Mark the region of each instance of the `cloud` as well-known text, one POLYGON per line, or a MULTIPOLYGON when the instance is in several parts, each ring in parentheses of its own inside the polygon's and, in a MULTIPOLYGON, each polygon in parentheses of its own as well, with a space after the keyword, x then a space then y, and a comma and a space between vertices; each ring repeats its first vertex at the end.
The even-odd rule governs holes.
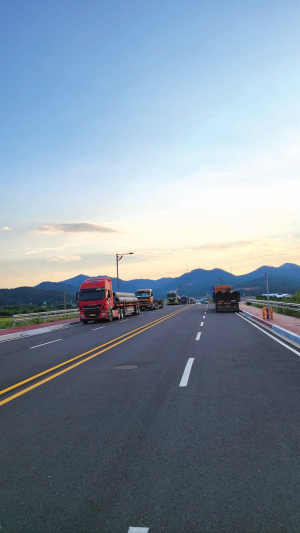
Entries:
POLYGON ((225 250, 235 248, 245 247, 253 245, 256 241, 250 240, 248 241, 239 241, 223 243, 212 243, 196 246, 189 248, 192 250, 205 250, 203 251, 212 250, 210 251, 219 250, 225 250))
POLYGON ((246 240, 244 241, 237 241, 221 243, 209 243, 200 245, 192 246, 183 246, 179 248, 171 248, 149 249, 137 250, 134 254, 138 257, 153 258, 158 257, 162 257, 181 256, 182 254, 197 255, 207 253, 208 251, 215 252, 232 249, 252 247, 254 245, 260 244, 260 240, 246 240))
POLYGON ((83 259, 79 256, 73 256, 69 255, 71 256, 54 256, 47 259, 48 261, 53 262, 65 262, 78 261, 83 259))
POLYGON ((6 231, 10 231, 13 229, 7 226, 4 227, 1 228, 1 229, 6 231))
POLYGON ((24 254, 27 255, 37 254, 49 251, 58 250, 63 250, 69 247, 73 246, 75 245, 64 245, 64 246, 49 248, 32 249, 24 254))
POLYGON ((42 234, 46 234, 71 233, 82 233, 86 232, 93 233, 122 233, 117 230, 103 226, 95 224, 85 223, 53 223, 49 224, 44 224, 29 233, 35 235, 42 234))

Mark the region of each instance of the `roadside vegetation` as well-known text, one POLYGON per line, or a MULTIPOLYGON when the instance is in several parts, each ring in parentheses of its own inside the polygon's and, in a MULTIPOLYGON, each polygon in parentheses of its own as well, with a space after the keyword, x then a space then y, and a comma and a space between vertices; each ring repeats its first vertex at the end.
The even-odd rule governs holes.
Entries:
MULTIPOLYGON (((300 304, 300 289, 294 294, 287 298, 281 298, 273 297, 269 300, 273 302, 291 303, 296 304, 300 304)), ((272 303, 273 312, 289 316, 293 316, 299 318, 300 318, 300 311, 295 310, 293 309, 289 309, 283 308, 279 306, 278 307, 272 303)), ((253 300, 251 302, 247 301, 245 305, 261 308, 265 307, 267 304, 267 297, 260 295, 261 296, 256 296, 256 300, 261 300, 265 301, 265 304, 260 304, 253 300)))
MULTIPOLYGON (((52 306, 35 306, 31 305, 11 306, 2 306, 0 309, 0 329, 8 329, 13 327, 13 315, 23 314, 38 313, 55 311, 59 311, 64 309, 64 304, 60 304, 54 307, 52 306)), ((46 318, 34 318, 31 320, 27 320, 27 325, 31 325, 41 323, 46 323, 46 318)), ((74 308, 74 315, 69 316, 70 319, 76 317, 77 309, 77 305, 75 308, 69 303, 65 305, 67 310, 74 308)), ((25 321, 16 324, 15 327, 20 327, 25 325, 25 321)), ((66 318, 61 316, 56 318, 57 321, 66 318)), ((48 318, 48 323, 54 321, 54 317, 49 319, 48 318)))

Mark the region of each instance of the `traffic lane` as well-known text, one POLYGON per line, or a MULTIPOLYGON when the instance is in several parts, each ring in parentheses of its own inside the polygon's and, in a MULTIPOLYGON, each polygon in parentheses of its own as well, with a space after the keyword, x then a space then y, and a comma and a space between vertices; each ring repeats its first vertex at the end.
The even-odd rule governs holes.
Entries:
POLYGON ((135 448, 133 467, 123 463, 117 473, 109 471, 116 485, 118 474, 122 480, 121 498, 116 497, 107 515, 108 531, 122 531, 109 516, 124 516, 129 524, 149 527, 152 532, 212 532, 287 531, 298 532, 300 528, 299 479, 299 452, 300 440, 298 414, 300 398, 299 387, 299 362, 296 356, 265 335, 258 339, 255 331, 237 326, 239 318, 233 314, 207 314, 206 323, 207 328, 187 356, 195 358, 187 388, 168 388, 155 417, 148 421, 147 432, 135 448), (290 357, 296 364, 297 376, 285 365, 290 357), (232 342, 220 348, 220 339, 229 337, 232 342), (216 342, 212 342, 217 331, 219 335, 216 342))
MULTIPOLYGON (((5 404, 15 398, 21 396, 26 392, 44 384, 61 375, 83 364, 96 357, 102 357, 104 353, 108 352, 115 347, 129 341, 136 336, 143 335, 145 331, 150 330, 154 327, 158 327, 167 320, 171 320, 183 312, 182 310, 172 314, 161 318, 154 322, 142 327, 142 329, 134 330, 128 334, 117 338, 110 342, 103 344, 96 349, 84 353, 72 358, 67 361, 56 366, 49 368, 45 371, 38 374, 34 374, 29 378, 20 382, 16 382, 11 386, 1 390, 0 406, 5 404)), ((188 312, 189 308, 185 308, 185 312, 188 312)))
MULTIPOLYGON (((23 350, 23 349, 35 344, 39 344, 43 342, 47 342, 52 340, 54 336, 64 335, 66 338, 70 335, 79 334, 89 331, 102 326, 111 327, 115 324, 125 324, 133 318, 135 319, 140 317, 144 319, 153 319, 153 316, 156 316, 156 313, 168 313, 175 309, 168 307, 165 308, 157 310, 153 312, 143 312, 138 317, 134 315, 126 315, 122 321, 114 320, 110 323, 105 321, 101 322, 94 322, 90 321, 88 324, 84 325, 81 323, 74 324, 67 328, 58 329, 48 332, 40 334, 24 336, 24 337, 8 341, 0 342, 0 357, 4 356, 5 354, 10 355, 23 350)), ((51 324, 45 322, 45 326, 51 326, 51 324)))
MULTIPOLYGON (((135 459, 144 441, 149 443, 147 435, 150 427, 156 428, 157 438, 161 438, 168 426, 160 427, 160 410, 166 401, 175 401, 179 382, 185 362, 185 347, 187 339, 193 332, 198 317, 194 307, 161 324, 111 350, 100 358, 96 358, 3 406, 1 412, 4 430, 1 434, 2 446, 2 501, 5 512, 2 520, 4 531, 17 531, 22 523, 22 531, 84 531, 128 531, 131 508, 115 513, 116 500, 124 501, 127 496, 123 489, 126 478, 132 476, 132 470, 147 469, 148 460, 146 455, 140 465, 135 459), (131 370, 115 370, 114 367, 125 363, 139 367, 131 370)), ((132 486, 132 498, 136 497, 137 486, 132 486)))
POLYGON ((128 320, 122 321, 114 321, 111 323, 95 323, 82 326, 82 325, 31 338, 27 338, 23 340, 5 343, 1 347, 5 347, 1 354, 1 364, 0 389, 2 390, 18 382, 28 378, 90 350, 94 350, 99 346, 114 339, 169 315, 176 310, 169 308, 146 314, 140 318, 136 316, 130 316, 128 320), (52 341, 58 339, 63 339, 54 343, 52 341))
MULTIPOLYGON (((240 319, 234 315, 207 314, 206 329, 199 343, 195 343, 195 351, 188 355, 195 358, 187 388, 180 389, 181 402, 165 404, 160 411, 162 427, 168 427, 161 440, 155 439, 149 430, 148 439, 152 442, 149 471, 158 472, 157 458, 163 458, 166 464, 166 470, 177 472, 172 479, 156 475, 157 483, 150 484, 160 490, 140 491, 138 503, 131 518, 131 523, 138 519, 141 508, 146 509, 149 517, 147 523, 155 531, 247 532, 252 531, 300 531, 299 478, 299 458, 300 436, 298 417, 300 399, 299 384, 299 358, 262 333, 258 336, 255 329, 250 326, 236 329, 234 324, 240 319), (153 519, 150 523, 151 512, 153 519)), ((134 482, 129 480, 130 486, 138 483, 137 476, 134 482)), ((146 447, 139 452, 146 453, 146 447)), ((141 470, 142 477, 147 473, 141 470)))

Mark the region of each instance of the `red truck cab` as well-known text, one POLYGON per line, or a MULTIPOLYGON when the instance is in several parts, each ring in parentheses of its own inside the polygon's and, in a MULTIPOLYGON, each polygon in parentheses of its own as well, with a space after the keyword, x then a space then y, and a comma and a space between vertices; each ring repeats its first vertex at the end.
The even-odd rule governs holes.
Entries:
POLYGON ((140 307, 137 299, 134 294, 122 293, 114 293, 112 287, 112 282, 110 278, 88 278, 82 283, 79 292, 75 294, 78 301, 80 320, 85 324, 90 320, 104 320, 111 321, 115 318, 120 320, 124 317, 126 313, 136 314, 140 314, 140 307))

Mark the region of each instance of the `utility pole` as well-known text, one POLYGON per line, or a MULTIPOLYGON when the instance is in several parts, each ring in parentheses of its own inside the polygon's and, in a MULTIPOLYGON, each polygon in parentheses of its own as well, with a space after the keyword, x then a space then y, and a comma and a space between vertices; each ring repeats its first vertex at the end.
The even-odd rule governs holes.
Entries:
POLYGON ((65 290, 64 293, 64 310, 66 310, 66 303, 65 290))
POLYGON ((133 252, 129 252, 131 253, 127 253, 120 255, 122 254, 116 254, 116 259, 117 275, 117 292, 119 292, 119 273, 118 262, 122 259, 124 255, 132 255, 135 253, 133 252))

